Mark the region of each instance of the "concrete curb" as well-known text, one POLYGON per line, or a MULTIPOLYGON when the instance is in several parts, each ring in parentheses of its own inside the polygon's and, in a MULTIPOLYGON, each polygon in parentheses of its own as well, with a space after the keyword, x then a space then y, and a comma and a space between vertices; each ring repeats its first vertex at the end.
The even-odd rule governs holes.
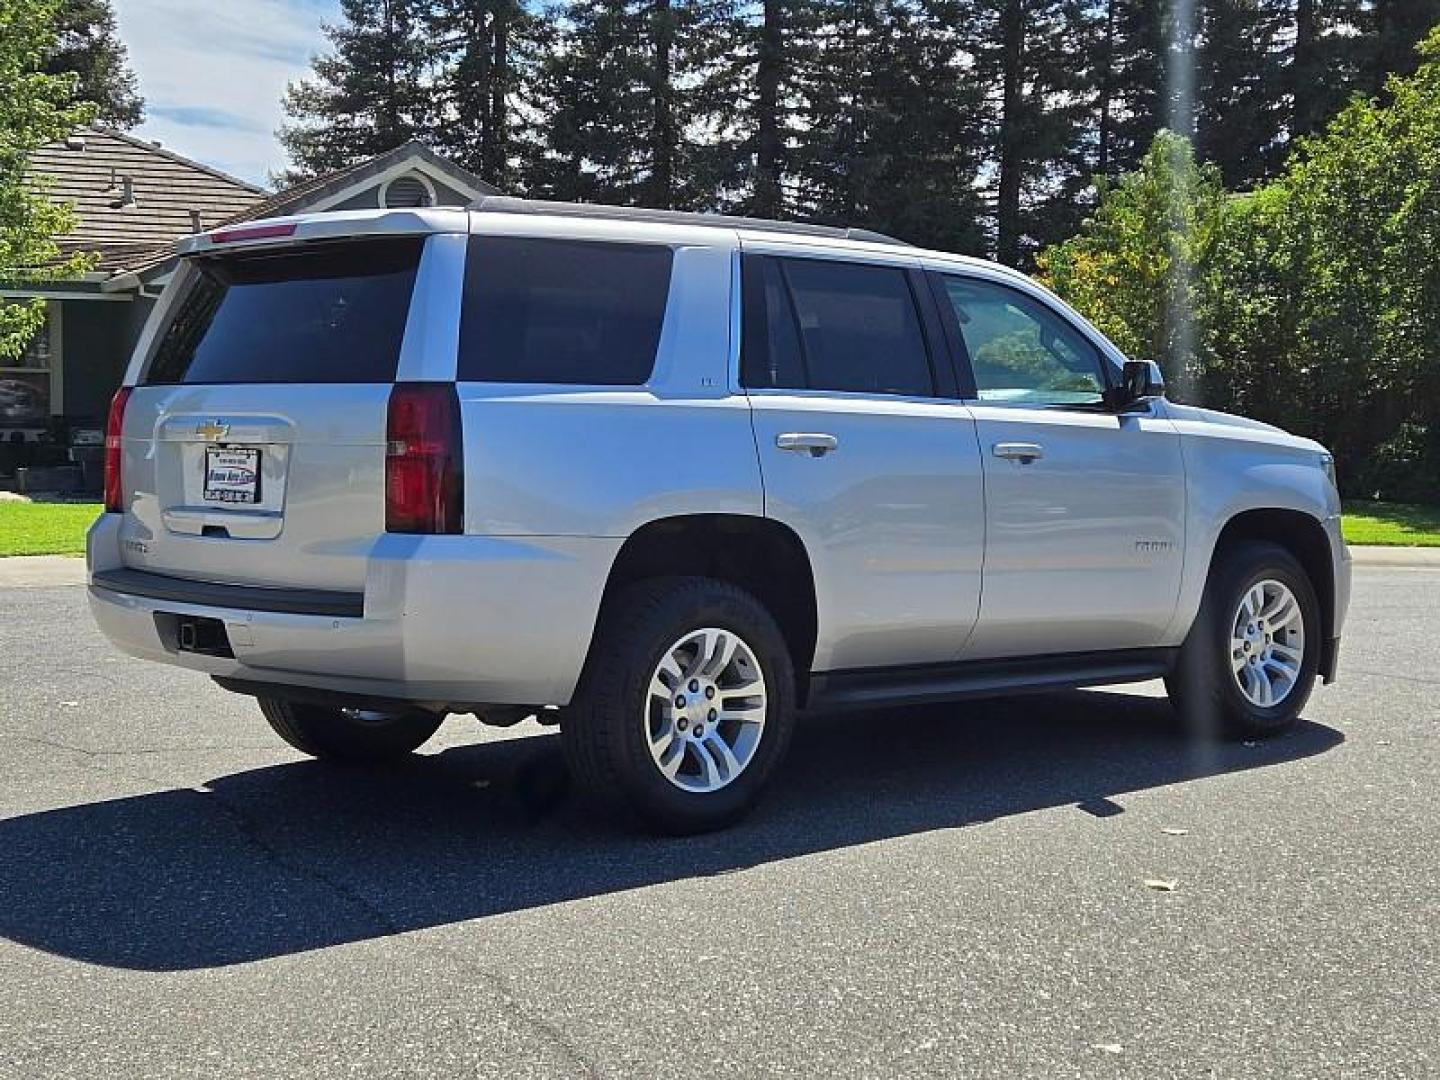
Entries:
MULTIPOLYGON (((87 579, 84 559, 80 557, 56 556, 15 556, 0 559, 0 588, 84 585, 87 579)), ((1440 569, 1440 548, 1359 546, 1350 546, 1354 564, 1359 567, 1403 567, 1440 569)))
POLYGON ((87 579, 84 557, 51 556, 19 556, 0 558, 0 588, 9 587, 63 586, 85 584, 87 579))
POLYGON ((1351 545, 1350 550, 1355 566, 1372 567, 1416 567, 1440 569, 1440 547, 1408 547, 1362 546, 1351 545))

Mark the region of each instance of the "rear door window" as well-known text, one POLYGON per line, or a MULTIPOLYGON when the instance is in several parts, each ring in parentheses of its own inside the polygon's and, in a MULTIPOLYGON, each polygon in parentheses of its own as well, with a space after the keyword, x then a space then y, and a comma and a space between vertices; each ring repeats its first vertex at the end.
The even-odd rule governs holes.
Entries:
POLYGON ((935 384, 922 325, 907 274, 902 268, 819 259, 775 258, 747 259, 746 322, 742 380, 750 388, 794 388, 905 396, 934 396, 935 384))
POLYGON ((644 385, 653 371, 668 297, 673 257, 670 247, 660 245, 483 236, 471 238, 467 261, 457 377, 464 381, 590 385, 644 385))
POLYGON ((394 379, 424 238, 351 241, 191 259, 192 275, 159 340, 145 376, 145 384, 295 383, 384 383, 394 379))

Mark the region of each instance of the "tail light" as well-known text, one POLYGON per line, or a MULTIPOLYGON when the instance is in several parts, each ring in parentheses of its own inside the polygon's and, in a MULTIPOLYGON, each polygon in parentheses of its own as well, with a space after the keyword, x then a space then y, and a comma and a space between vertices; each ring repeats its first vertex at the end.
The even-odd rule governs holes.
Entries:
POLYGON ((122 470, 123 447, 122 442, 124 412, 133 387, 123 386, 117 390, 111 401, 106 424, 104 449, 104 506, 106 512, 118 513, 124 511, 124 500, 122 470))
POLYGON ((393 387, 388 403, 386 462, 386 530, 394 533, 459 534, 462 530, 463 480, 461 430, 458 401, 453 383, 400 383, 393 387))

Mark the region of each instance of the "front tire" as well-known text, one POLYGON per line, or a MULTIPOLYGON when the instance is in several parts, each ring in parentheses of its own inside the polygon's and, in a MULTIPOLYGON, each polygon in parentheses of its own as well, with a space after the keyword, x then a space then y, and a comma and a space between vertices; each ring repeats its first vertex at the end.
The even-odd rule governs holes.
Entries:
POLYGON ((730 584, 709 578, 656 578, 629 586, 607 602, 574 705, 561 720, 561 742, 571 774, 587 796, 629 811, 650 831, 687 835, 722 827, 748 813, 786 750, 793 726, 794 672, 785 639, 768 611, 750 594, 730 584))
POLYGON ((1215 555, 1201 608, 1166 684, 1169 695, 1186 726, 1196 734, 1269 737, 1294 725, 1314 686, 1323 636, 1318 599, 1310 579, 1294 556, 1280 545, 1262 541, 1245 541, 1224 547, 1215 555))
POLYGON ((343 709, 261 697, 259 703, 262 712, 274 731, 294 749, 321 760, 355 763, 377 763, 402 757, 416 750, 436 732, 445 718, 441 715, 422 711, 394 712, 343 709))

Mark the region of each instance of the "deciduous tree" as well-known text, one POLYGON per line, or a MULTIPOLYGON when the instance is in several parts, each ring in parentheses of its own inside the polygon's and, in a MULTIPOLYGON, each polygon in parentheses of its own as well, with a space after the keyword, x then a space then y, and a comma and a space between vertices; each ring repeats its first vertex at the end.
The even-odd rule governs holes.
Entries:
MULTIPOLYGON (((54 54, 58 0, 0 0, 0 280, 15 285, 42 283, 76 275, 91 265, 85 254, 65 255, 56 240, 73 228, 73 211, 44 197, 44 180, 27 176, 29 155, 41 145, 62 138, 94 117, 94 106, 76 103, 77 77, 72 73, 54 75, 45 70, 46 59, 54 54)), ((44 319, 43 301, 0 303, 0 363, 19 356, 44 319)))

